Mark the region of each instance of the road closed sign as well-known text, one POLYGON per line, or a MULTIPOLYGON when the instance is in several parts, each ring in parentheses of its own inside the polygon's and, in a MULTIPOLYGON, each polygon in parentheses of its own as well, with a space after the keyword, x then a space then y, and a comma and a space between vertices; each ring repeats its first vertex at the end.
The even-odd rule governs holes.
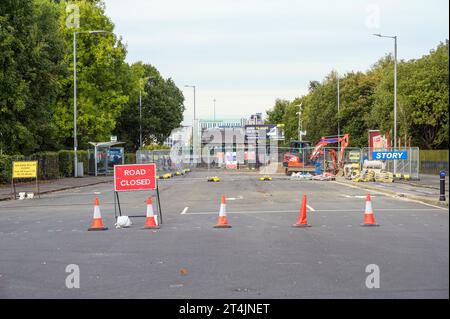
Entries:
POLYGON ((121 191, 155 190, 156 188, 156 169, 155 164, 134 164, 130 165, 114 165, 114 188, 116 192, 121 191))

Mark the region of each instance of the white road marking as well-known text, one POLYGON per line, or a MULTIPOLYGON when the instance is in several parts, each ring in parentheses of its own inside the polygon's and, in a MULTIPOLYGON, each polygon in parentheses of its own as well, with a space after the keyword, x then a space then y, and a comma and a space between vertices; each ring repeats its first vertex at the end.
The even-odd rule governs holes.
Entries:
POLYGON ((226 200, 230 201, 239 200, 243 199, 243 196, 238 196, 240 197, 234 198, 235 197, 226 198, 226 200))
POLYGON ((188 212, 189 207, 185 207, 181 213, 182 215, 186 214, 187 210, 188 212))
POLYGON ((311 210, 312 211, 316 211, 314 208, 307 204, 307 206, 306 204, 307 208, 311 210))

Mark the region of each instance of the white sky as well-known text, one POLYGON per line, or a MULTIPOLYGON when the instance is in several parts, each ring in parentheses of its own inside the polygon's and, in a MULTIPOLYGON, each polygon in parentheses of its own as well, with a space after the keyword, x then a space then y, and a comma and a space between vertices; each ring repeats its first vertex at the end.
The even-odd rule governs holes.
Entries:
POLYGON ((156 66, 164 77, 171 77, 184 93, 186 109, 184 123, 190 124, 193 116, 193 88, 184 88, 185 84, 196 85, 196 109, 198 118, 213 118, 213 99, 216 98, 216 113, 218 118, 234 118, 247 117, 254 112, 263 112, 272 107, 276 98, 292 99, 305 93, 310 80, 320 80, 334 68, 341 74, 350 71, 365 71, 383 55, 393 50, 393 40, 374 37, 373 32, 398 36, 398 59, 408 59, 420 57, 449 37, 449 0, 339 0, 176 0, 105 0, 107 14, 116 25, 115 33, 123 37, 128 49, 127 62, 143 61, 156 66))

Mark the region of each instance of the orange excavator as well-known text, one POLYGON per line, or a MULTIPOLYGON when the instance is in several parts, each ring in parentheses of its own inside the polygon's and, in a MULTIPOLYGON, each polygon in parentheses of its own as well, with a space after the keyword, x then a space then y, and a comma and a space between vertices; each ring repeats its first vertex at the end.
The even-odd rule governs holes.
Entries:
POLYGON ((336 163, 336 152, 332 149, 328 151, 333 161, 333 169, 335 174, 343 167, 344 163, 343 161, 344 157, 344 153, 349 143, 349 135, 345 133, 342 137, 334 136, 322 137, 313 149, 310 142, 302 141, 292 141, 291 143, 289 152, 285 153, 283 159, 283 165, 286 175, 290 175, 291 172, 309 171, 311 172, 315 171, 314 163, 318 157, 324 154, 323 147, 333 143, 340 143, 339 159, 336 163))
POLYGON ((345 150, 348 146, 349 142, 349 134, 344 134, 342 137, 338 136, 334 136, 322 137, 320 141, 316 145, 311 154, 309 158, 310 161, 314 161, 320 156, 324 154, 322 148, 330 144, 336 143, 340 143, 339 157, 336 163, 336 153, 334 149, 329 150, 330 155, 333 163, 334 174, 337 174, 338 171, 344 167, 344 154, 345 150))

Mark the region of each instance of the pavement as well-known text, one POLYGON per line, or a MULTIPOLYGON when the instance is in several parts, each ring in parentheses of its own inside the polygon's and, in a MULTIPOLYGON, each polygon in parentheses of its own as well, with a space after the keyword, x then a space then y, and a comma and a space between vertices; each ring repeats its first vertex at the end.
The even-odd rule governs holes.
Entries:
MULTIPOLYGON (((273 181, 259 181, 257 174, 220 171, 195 171, 187 175, 159 182, 163 220, 159 230, 143 230, 144 218, 132 218, 133 225, 126 229, 114 229, 114 203, 112 186, 109 182, 45 194, 39 199, 0 202, 0 240, 3 244, 0 259, 0 298, 239 298, 449 298, 449 209, 379 192, 371 192, 374 215, 379 227, 362 227, 367 190, 338 182, 308 181, 291 181, 281 176, 274 176, 273 181), (99 197, 103 220, 109 230, 101 232, 87 232, 92 218, 94 198, 99 197), (230 229, 215 229, 221 196, 226 195, 230 229), (308 223, 312 226, 304 229, 294 228, 303 194, 308 196, 308 223), (66 288, 66 266, 76 264, 80 271, 80 288, 66 288), (368 277, 367 266, 378 265, 380 276, 380 287, 370 289, 365 285, 368 277), (206 183, 207 176, 221 176, 221 183, 206 183)), ((150 192, 132 192, 120 194, 123 215, 145 215, 147 196, 155 196, 150 192)))
MULTIPOLYGON (((39 180, 39 190, 41 194, 45 194, 53 192, 82 187, 100 184, 101 183, 113 183, 113 176, 87 176, 80 178, 64 178, 52 180, 39 180)), ((16 192, 18 197, 18 192, 32 192, 36 193, 36 183, 34 180, 33 182, 23 183, 16 183, 16 192)), ((0 201, 12 199, 12 189, 11 185, 0 185, 0 201)))

